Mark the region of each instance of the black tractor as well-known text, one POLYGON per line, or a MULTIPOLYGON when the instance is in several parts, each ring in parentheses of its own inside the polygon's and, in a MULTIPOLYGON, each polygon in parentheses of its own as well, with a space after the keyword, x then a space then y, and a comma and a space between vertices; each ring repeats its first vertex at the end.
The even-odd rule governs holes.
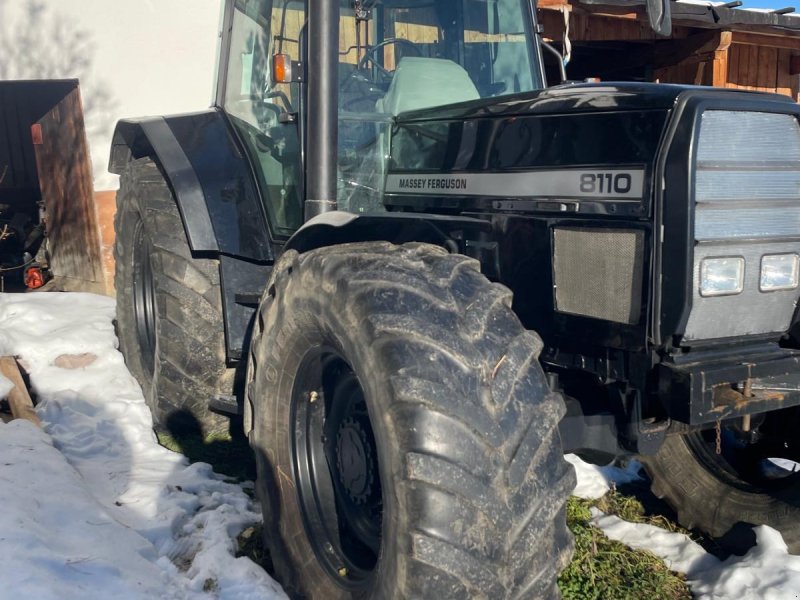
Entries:
MULTIPOLYGON (((800 254, 800 108, 780 96, 674 85, 582 83, 546 86, 544 40, 529 0, 228 0, 225 9, 216 105, 206 112, 119 122, 110 167, 121 176, 116 227, 118 322, 122 350, 161 428, 201 425, 206 434, 230 427, 225 413, 238 415, 256 455, 265 534, 278 577, 290 594, 309 599, 552 598, 572 548, 563 508, 575 481, 564 451, 601 464, 623 455, 640 455, 654 481, 653 490, 676 509, 682 522, 719 536, 762 522, 781 530, 792 551, 800 551, 800 480, 793 473, 800 419, 800 348, 795 330, 800 254)), ((656 30, 670 32, 668 5, 653 3, 649 17, 656 30)))

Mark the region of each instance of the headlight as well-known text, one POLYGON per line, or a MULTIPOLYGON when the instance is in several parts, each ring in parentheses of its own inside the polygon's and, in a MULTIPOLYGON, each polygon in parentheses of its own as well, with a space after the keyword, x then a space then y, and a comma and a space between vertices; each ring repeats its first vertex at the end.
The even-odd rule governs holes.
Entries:
POLYGON ((742 292, 744 285, 744 259, 740 257, 726 257, 724 258, 709 258, 702 260, 700 268, 700 295, 705 297, 714 296, 722 296, 738 294, 742 292))
POLYGON ((760 290, 763 292, 794 289, 798 286, 798 275, 800 264, 800 257, 796 254, 782 254, 778 255, 769 255, 763 256, 761 261, 760 290))

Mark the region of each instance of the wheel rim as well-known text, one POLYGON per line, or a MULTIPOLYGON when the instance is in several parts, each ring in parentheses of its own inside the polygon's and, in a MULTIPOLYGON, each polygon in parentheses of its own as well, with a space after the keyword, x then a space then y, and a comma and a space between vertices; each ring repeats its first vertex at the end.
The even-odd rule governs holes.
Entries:
POLYGON ((357 378, 345 360, 330 348, 320 348, 308 354, 302 362, 292 396, 291 415, 292 422, 291 451, 300 509, 308 538, 317 558, 329 575, 341 586, 350 590, 367 587, 378 564, 382 535, 382 495, 377 448, 363 392, 357 378))
POLYGON ((687 445, 707 469, 738 489, 753 493, 773 494, 796 487, 800 482, 800 473, 793 464, 800 461, 800 453, 793 436, 787 435, 787 429, 791 429, 797 418, 796 410, 791 414, 781 412, 766 415, 760 429, 765 432, 759 439, 751 443, 745 442, 735 425, 723 423, 720 429, 719 440, 719 454, 717 450, 717 434, 715 429, 691 433, 686 436, 687 445), (784 460, 788 463, 784 469, 776 459, 784 460))
POLYGON ((150 246, 149 241, 145 233, 143 224, 141 220, 137 222, 134 234, 133 263, 133 307, 137 340, 140 348, 143 366, 146 372, 150 375, 154 373, 156 335, 155 330, 155 287, 153 273, 150 258, 150 246))

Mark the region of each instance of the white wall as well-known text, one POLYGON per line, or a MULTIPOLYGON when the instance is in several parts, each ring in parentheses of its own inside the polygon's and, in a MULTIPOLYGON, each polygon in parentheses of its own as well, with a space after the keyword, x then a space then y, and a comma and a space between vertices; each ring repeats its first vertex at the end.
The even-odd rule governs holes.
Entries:
POLYGON ((80 78, 97 190, 112 189, 117 186, 116 177, 106 172, 113 126, 119 118, 187 112, 207 108, 212 100, 221 5, 221 0, 0 0, 0 52, 14 56, 0 73, 2 79, 80 78))

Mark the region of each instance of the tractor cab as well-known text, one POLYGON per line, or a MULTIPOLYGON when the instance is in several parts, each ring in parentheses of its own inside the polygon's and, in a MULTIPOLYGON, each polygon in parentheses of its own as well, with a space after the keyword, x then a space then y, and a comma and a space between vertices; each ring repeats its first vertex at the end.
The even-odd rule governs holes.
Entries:
MULTIPOLYGON (((360 213, 383 210, 383 187, 392 121, 404 112, 535 91, 545 86, 532 4, 525 0, 389 0, 359 1, 347 0, 339 3, 338 63, 335 68, 335 91, 338 126, 337 200, 339 210, 360 213)), ((232 4, 230 42, 220 83, 218 102, 230 117, 255 164, 275 236, 290 236, 303 222, 304 157, 302 140, 305 116, 315 109, 308 100, 308 59, 303 55, 309 26, 303 1, 239 0, 232 4)), ((307 145, 317 141, 306 138, 307 145)))

